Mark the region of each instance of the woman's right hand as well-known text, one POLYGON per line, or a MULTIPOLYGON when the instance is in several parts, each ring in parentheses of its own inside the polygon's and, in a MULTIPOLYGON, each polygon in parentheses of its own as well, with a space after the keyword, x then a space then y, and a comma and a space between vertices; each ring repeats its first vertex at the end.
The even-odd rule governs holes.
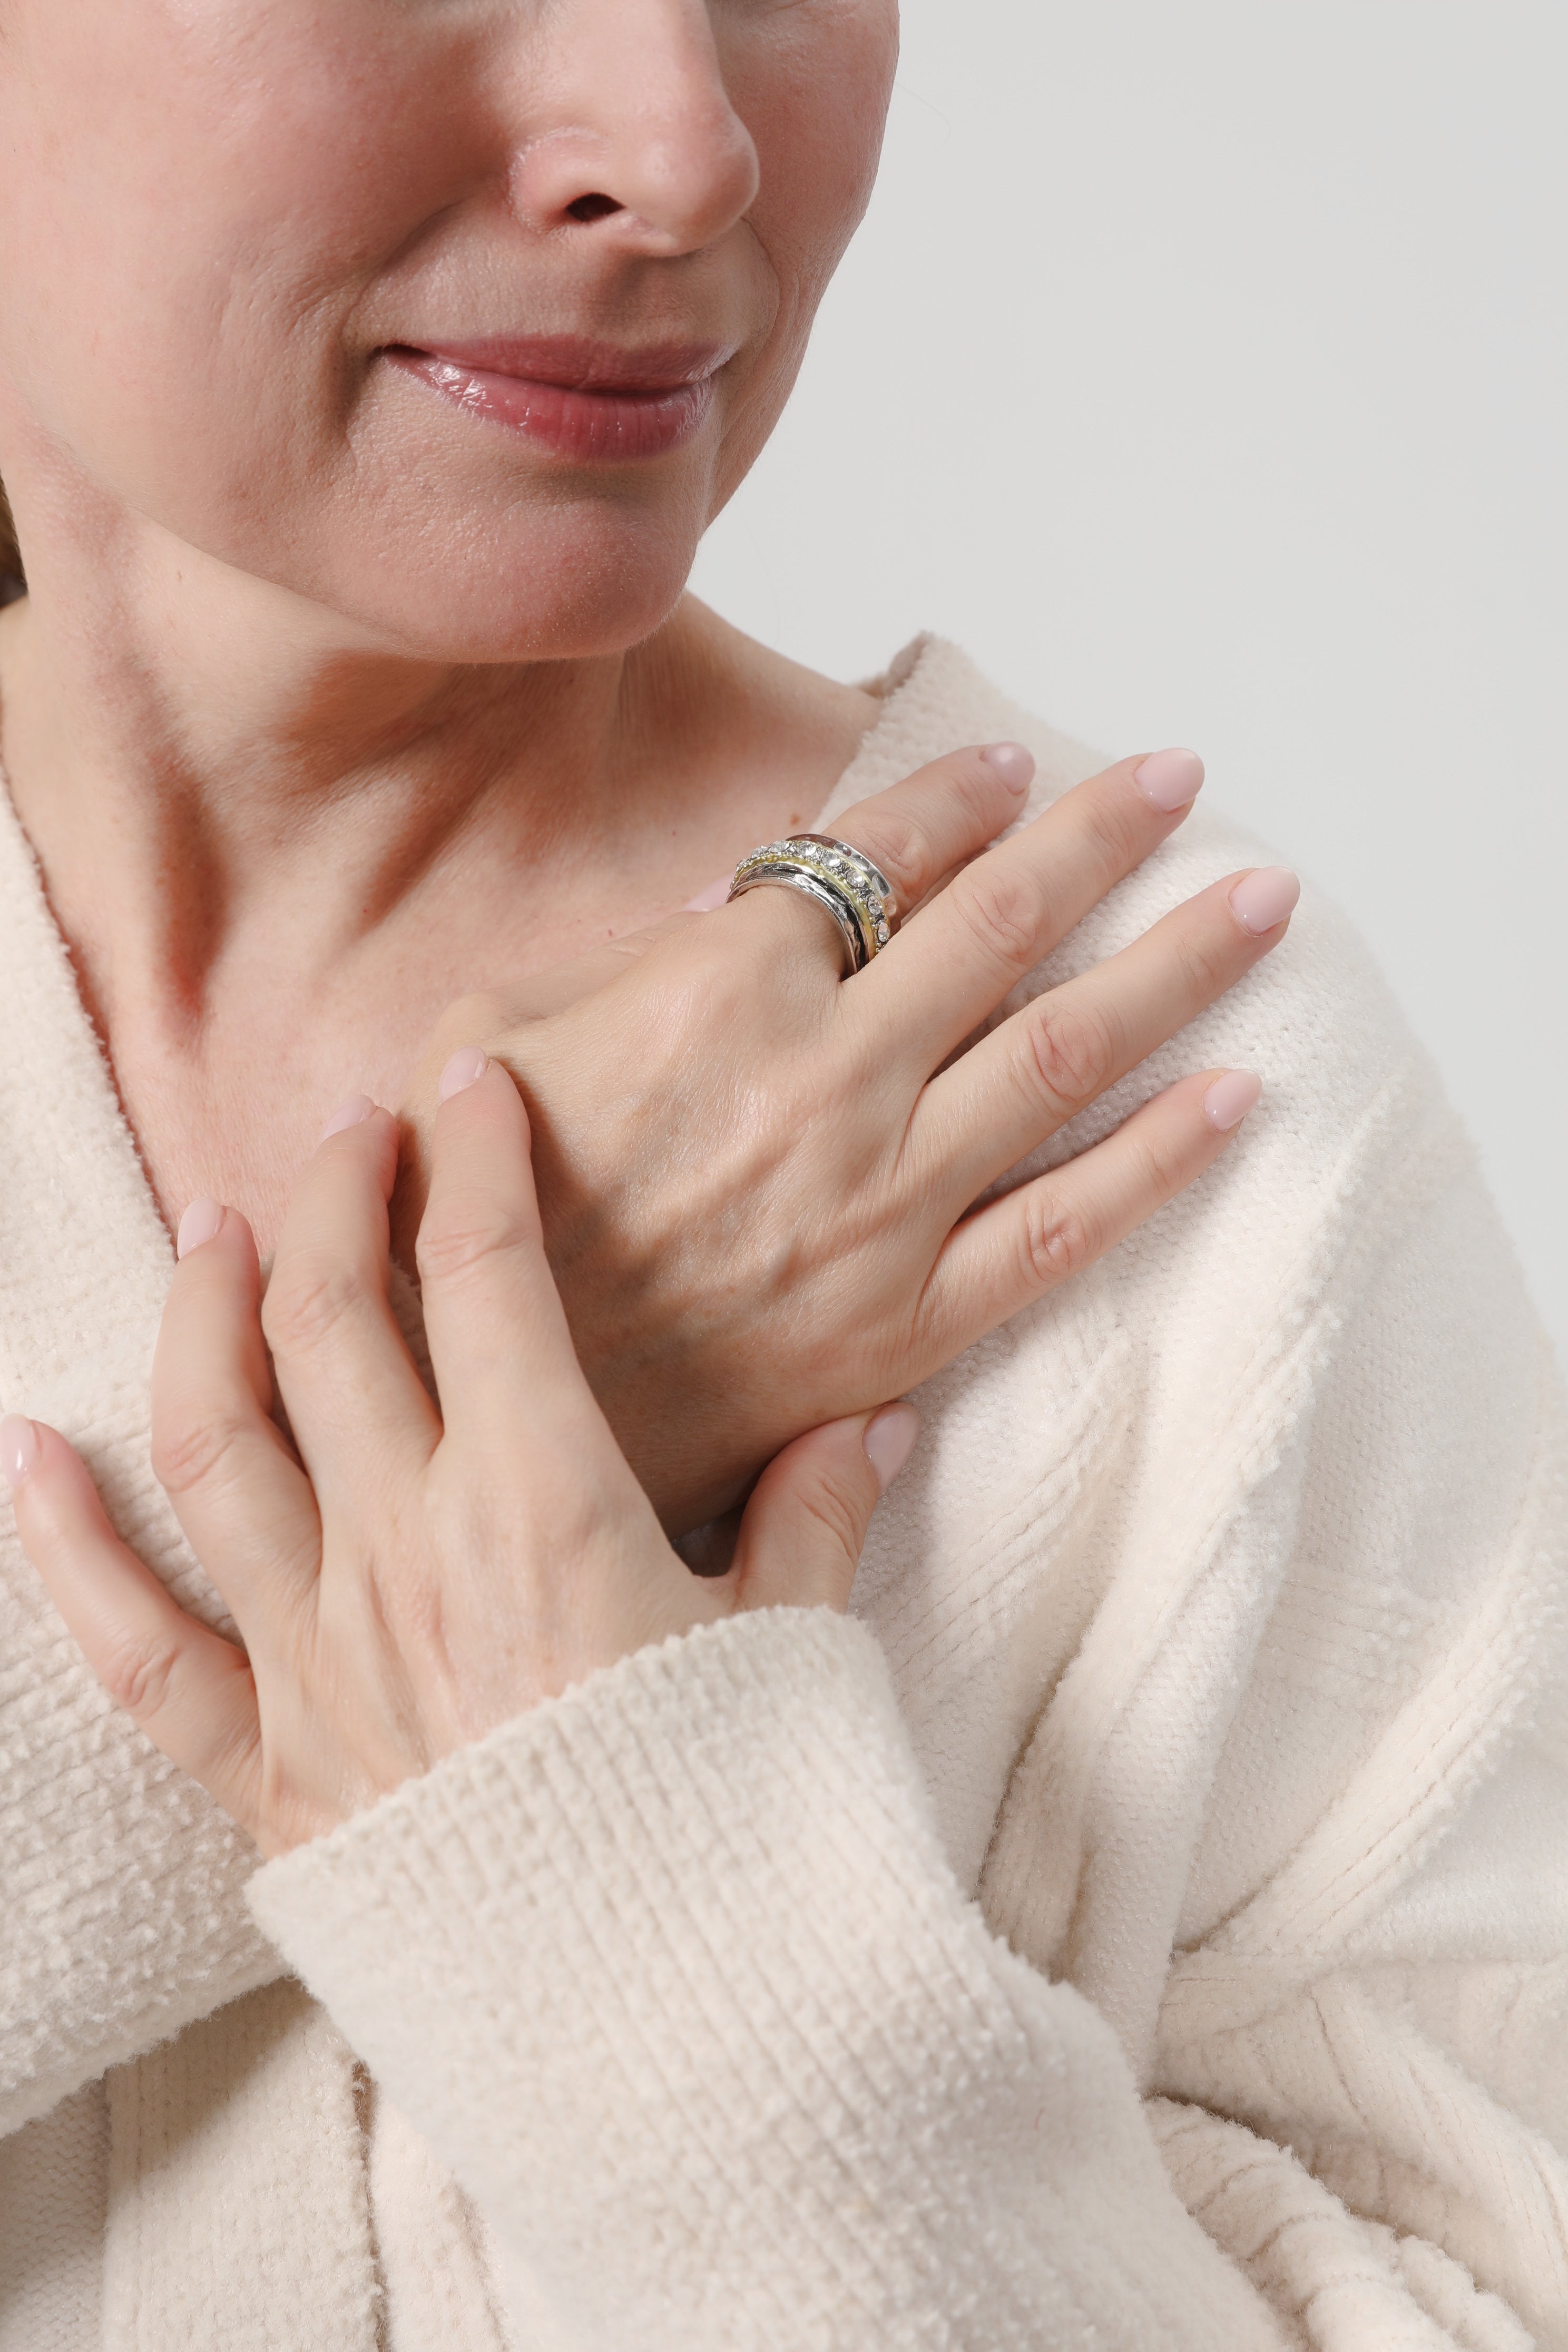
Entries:
POLYGON ((710 913, 685 915, 515 992, 460 1000, 440 1023, 404 1113, 405 1165, 394 1228, 406 1238, 418 1227, 438 1073, 457 1047, 471 1044, 507 1065, 527 1100, 548 1253, 588 1381, 666 1527, 678 1535, 729 1508, 761 1466, 802 1432, 912 1388, 984 1333, 1110 1249, 1216 1158, 1258 1091, 1247 1075, 1205 1070, 1164 1091, 1093 1150, 975 1210, 976 1199, 1242 977, 1284 934, 1297 886, 1280 868, 1228 877, 1188 902, 1107 963, 1041 995, 976 1039, 1009 992, 1182 821, 1204 777, 1194 754, 1174 751, 1121 762, 1066 794, 1024 830, 985 851, 1023 804, 1034 763, 1022 746, 1000 745, 953 753, 845 814, 840 834, 874 859, 912 917, 864 971, 843 982, 833 923, 794 890, 766 888, 710 913))

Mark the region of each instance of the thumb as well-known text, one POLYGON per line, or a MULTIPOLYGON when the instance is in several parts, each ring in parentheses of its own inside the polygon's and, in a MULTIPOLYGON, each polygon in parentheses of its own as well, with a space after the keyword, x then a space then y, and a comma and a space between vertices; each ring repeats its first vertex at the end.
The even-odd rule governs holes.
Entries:
POLYGON ((910 1458, 921 1426, 915 1407, 902 1402, 819 1426, 793 1442, 771 1463, 757 1483, 741 1522, 732 1568, 738 1607, 820 1606, 845 1611, 865 1537, 877 1502, 910 1458))

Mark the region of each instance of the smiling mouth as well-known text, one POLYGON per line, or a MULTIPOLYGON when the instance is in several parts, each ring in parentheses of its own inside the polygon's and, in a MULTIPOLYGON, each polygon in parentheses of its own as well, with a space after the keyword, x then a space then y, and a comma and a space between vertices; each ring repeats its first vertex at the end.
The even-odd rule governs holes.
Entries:
POLYGON ((626 463, 667 454, 695 439, 712 408, 716 376, 736 347, 692 343, 626 348, 577 337, 490 337, 470 341, 384 347, 385 360, 474 419, 520 433, 535 445, 577 463, 626 463))

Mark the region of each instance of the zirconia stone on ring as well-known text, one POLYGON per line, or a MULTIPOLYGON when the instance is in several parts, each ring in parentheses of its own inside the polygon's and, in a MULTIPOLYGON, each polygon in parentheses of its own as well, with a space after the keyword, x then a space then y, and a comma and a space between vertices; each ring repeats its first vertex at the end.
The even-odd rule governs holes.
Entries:
POLYGON ((847 951, 848 975, 862 969, 898 931, 900 918, 896 900, 885 877, 863 852, 835 837, 805 833, 754 848, 737 866, 728 897, 732 900, 757 887, 778 886, 795 888, 824 907, 837 923, 847 951))

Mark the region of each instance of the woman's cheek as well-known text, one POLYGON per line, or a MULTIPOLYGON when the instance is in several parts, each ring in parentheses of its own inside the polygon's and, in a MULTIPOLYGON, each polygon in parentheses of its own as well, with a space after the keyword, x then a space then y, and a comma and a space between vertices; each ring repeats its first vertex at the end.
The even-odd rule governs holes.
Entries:
POLYGON ((898 7, 887 0, 800 0, 800 5, 773 10, 739 9, 740 25, 720 34, 721 58, 731 95, 758 149, 762 191, 750 216, 774 259, 816 299, 864 213, 875 181, 898 57, 898 7))
POLYGON ((258 480, 271 520, 285 531, 291 483, 315 488, 352 392, 344 364, 356 303, 392 254, 488 167, 481 110, 464 104, 463 55, 448 34, 432 73, 432 37, 389 38, 384 16, 355 0, 325 16, 298 0, 172 7, 157 0, 17 0, 22 32, 1 106, 11 161, 3 187, 11 234, 0 250, 0 347, 38 433, 63 463, 178 535, 221 554, 257 528, 258 480))
POLYGON ((800 0, 800 5, 717 10, 726 86, 758 149, 761 185, 747 222, 772 274, 777 303, 770 333, 733 404, 727 425, 719 505, 732 495, 769 436, 795 382, 820 300, 866 208, 874 186, 898 56, 898 13, 890 0, 834 5, 834 0, 800 0))

